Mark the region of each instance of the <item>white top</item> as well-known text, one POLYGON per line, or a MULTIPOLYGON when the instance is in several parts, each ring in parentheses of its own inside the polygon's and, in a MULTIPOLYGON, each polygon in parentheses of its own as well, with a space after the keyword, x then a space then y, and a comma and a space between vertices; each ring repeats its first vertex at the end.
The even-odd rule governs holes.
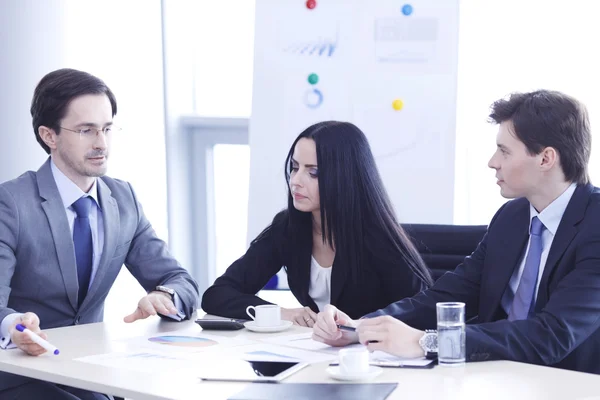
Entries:
POLYGON ((314 301, 321 312, 326 305, 330 303, 331 293, 331 282, 332 266, 325 268, 319 265, 315 258, 311 255, 311 267, 310 276, 309 295, 314 301))
MULTIPOLYGON (((537 296, 540 282, 543 274, 550 249, 557 230, 567 206, 577 186, 574 182, 556 199, 551 203, 540 213, 530 204, 530 223, 529 232, 531 228, 531 221, 536 215, 546 228, 542 234, 542 240, 543 250, 541 256, 537 282, 535 290, 534 303, 537 296)), ((518 268, 513 274, 510 280, 509 285, 510 290, 506 291, 502 299, 502 305, 505 311, 509 313, 524 269, 527 254, 529 250, 530 242, 528 242, 527 248, 518 268)))

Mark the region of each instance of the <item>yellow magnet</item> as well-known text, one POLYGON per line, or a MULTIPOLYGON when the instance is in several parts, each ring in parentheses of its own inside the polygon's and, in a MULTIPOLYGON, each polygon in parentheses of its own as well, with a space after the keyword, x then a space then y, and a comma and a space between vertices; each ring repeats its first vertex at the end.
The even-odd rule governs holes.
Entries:
POLYGON ((392 102, 392 106, 394 110, 398 111, 402 110, 403 106, 404 105, 402 100, 398 99, 396 99, 392 102))

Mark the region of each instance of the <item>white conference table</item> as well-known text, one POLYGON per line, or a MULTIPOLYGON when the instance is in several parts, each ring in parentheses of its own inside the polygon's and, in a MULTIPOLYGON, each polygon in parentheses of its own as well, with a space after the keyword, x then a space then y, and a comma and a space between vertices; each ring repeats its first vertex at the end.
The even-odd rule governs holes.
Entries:
MULTIPOLYGON (((225 399, 243 389, 248 383, 216 382, 201 381, 193 369, 175 372, 165 368, 151 373, 119 368, 114 368, 73 360, 80 357, 126 350, 131 338, 144 337, 180 330, 201 332, 200 328, 192 320, 179 323, 150 318, 133 324, 117 323, 99 323, 46 330, 49 340, 61 350, 61 356, 46 355, 38 357, 30 357, 18 350, 0 351, 0 370, 12 373, 132 399, 225 399)), ((397 382, 398 386, 388 399, 417 399, 421 400, 458 399, 561 399, 600 400, 600 376, 520 363, 504 361, 469 363, 460 368, 407 369, 386 368, 373 382, 397 382)), ((325 373, 327 362, 310 365, 282 382, 337 383, 325 373)), ((267 334, 254 333, 246 330, 224 332, 210 331, 210 335, 238 336, 250 339, 263 338, 267 335, 284 335, 309 331, 308 329, 295 326, 281 333, 267 334)))

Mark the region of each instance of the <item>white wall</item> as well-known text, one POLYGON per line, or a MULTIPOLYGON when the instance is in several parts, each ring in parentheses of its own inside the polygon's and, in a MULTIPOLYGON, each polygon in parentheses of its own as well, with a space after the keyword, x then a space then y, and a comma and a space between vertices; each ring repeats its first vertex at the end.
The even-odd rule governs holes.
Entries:
MULTIPOLYGON (((3 125, 0 135, 2 146, 0 150, 0 181, 11 179, 28 169, 37 169, 46 157, 44 152, 34 139, 29 108, 34 88, 43 75, 55 69, 67 67, 85 70, 103 79, 116 94, 118 105, 117 124, 123 127, 122 133, 114 138, 108 175, 132 182, 148 217, 160 237, 167 239, 167 199, 162 45, 161 2, 157 0, 82 0, 0 0, 0 43, 2 87, 0 91, 0 119, 3 125)), ((127 272, 120 276, 107 301, 105 319, 118 319, 134 310, 138 299, 145 293, 127 272)))
MULTIPOLYGON (((231 191, 248 185, 248 166, 232 146, 226 146, 226 150, 213 152, 193 146, 203 140, 184 128, 194 120, 198 121, 206 117, 249 117, 251 98, 254 16, 254 0, 163 0, 167 139, 167 158, 169 201, 169 234, 172 248, 181 262, 192 266, 200 285, 207 285, 206 277, 215 275, 215 264, 223 270, 245 251, 247 200, 242 200, 248 195, 230 196, 231 191), (193 197, 206 192, 192 189, 202 182, 212 182, 214 178, 218 193, 206 193, 206 197, 194 202, 193 197), (213 169, 197 161, 205 157, 224 167, 213 169), (203 204, 216 204, 215 212, 204 214, 203 204), (218 233, 210 235, 211 225, 216 222, 218 233), (196 222, 201 220, 209 222, 201 226, 196 222), (204 270, 208 259, 210 271, 204 270), (200 150, 208 153, 197 156, 200 150), (191 114, 194 118, 186 119, 191 114)), ((206 126, 199 126, 196 132, 207 133, 206 126)))
POLYGON ((500 195, 493 171, 486 166, 494 150, 497 128, 486 121, 491 103, 511 92, 544 89, 559 90, 575 97, 586 105, 589 111, 593 137, 590 170, 591 181, 598 186, 600 177, 600 140, 594 137, 600 126, 600 81, 596 78, 600 67, 600 59, 596 38, 600 36, 600 25, 597 20, 596 3, 588 0, 574 0, 567 2, 560 0, 497 0, 493 1, 461 0, 460 5, 457 118, 457 161, 455 223, 487 224, 504 200, 500 195))
POLYGON ((37 170, 46 158, 46 154, 35 140, 29 110, 33 91, 37 83, 46 72, 63 66, 67 50, 61 45, 66 39, 64 7, 67 2, 58 0, 41 2, 34 0, 15 1, 11 0, 0 0, 0 52, 2 60, 0 64, 0 120, 2 124, 0 131, 0 182, 15 178, 27 170, 37 170))

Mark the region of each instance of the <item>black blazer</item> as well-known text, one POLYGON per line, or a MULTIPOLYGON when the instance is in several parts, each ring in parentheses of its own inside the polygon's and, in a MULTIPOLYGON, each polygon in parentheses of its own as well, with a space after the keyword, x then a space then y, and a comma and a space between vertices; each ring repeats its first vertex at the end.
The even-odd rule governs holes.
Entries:
MULTIPOLYGON (((254 242, 243 257, 234 262, 227 270, 204 294, 202 300, 202 309, 208 313, 226 317, 247 319, 246 308, 251 305, 271 304, 255 295, 272 277, 285 265, 290 289, 301 304, 319 313, 318 307, 308 293, 309 289, 312 248, 312 236, 309 241, 292 243, 286 234, 287 226, 281 221, 287 221, 287 211, 283 211, 275 217, 271 229, 266 232, 260 240, 254 242), (291 252, 285 250, 290 246, 300 247, 297 257, 292 257, 291 252)), ((421 281, 401 258, 391 262, 385 262, 376 255, 386 253, 380 239, 365 237, 366 246, 371 250, 367 257, 368 263, 362 267, 365 272, 358 282, 354 282, 342 265, 337 265, 334 260, 331 281, 331 303, 349 314, 353 319, 386 306, 392 302, 417 294, 422 288, 421 281)))
POLYGON ((412 298, 391 305, 369 316, 388 314, 400 319, 410 325, 422 329, 436 327, 435 303, 442 301, 461 301, 466 303, 466 318, 478 316, 478 323, 466 327, 466 360, 475 361, 504 359, 557 367, 600 374, 600 189, 589 185, 580 185, 576 189, 565 211, 553 241, 540 283, 535 309, 535 316, 525 320, 510 322, 500 303, 514 270, 518 265, 527 245, 530 216, 528 200, 522 198, 507 202, 495 215, 483 240, 473 254, 452 272, 447 272, 429 289, 412 298))

